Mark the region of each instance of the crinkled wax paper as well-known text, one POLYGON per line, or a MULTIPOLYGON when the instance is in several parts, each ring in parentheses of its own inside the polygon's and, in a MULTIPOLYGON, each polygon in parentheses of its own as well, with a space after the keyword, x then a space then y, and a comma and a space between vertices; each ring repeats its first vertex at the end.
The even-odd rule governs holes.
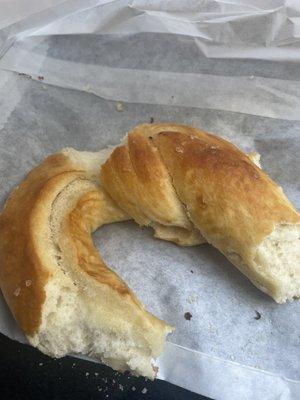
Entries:
MULTIPOLYGON (((300 139, 300 70, 299 66, 300 6, 296 1, 273 0, 157 2, 151 1, 29 1, 31 7, 22 7, 23 2, 4 0, 0 10, 0 162, 1 207, 10 191, 24 175, 48 154, 67 146, 93 151, 118 143, 125 133, 138 123, 150 121, 173 121, 200 127, 229 139, 246 151, 255 150, 261 154, 263 167, 283 188, 299 209, 300 139), (116 103, 123 102, 123 111, 117 111, 116 103)), ((141 229, 132 222, 104 226, 93 237, 104 258, 130 286, 150 311, 176 326, 176 331, 170 336, 164 352, 158 361, 161 378, 216 399, 296 399, 300 389, 299 301, 280 306, 258 290, 221 255, 209 245, 185 248, 154 239, 150 229, 141 229), (183 317, 187 311, 193 316, 189 321, 183 317), (256 310, 262 316, 258 320, 256 310)), ((17 340, 24 340, 3 300, 0 304, 0 331, 17 340)))

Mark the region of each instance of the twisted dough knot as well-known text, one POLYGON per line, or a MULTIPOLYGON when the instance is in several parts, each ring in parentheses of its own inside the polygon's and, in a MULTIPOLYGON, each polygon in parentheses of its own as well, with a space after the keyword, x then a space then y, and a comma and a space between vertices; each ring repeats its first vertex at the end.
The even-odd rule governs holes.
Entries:
MULTIPOLYGON (((180 162, 187 154, 189 144, 195 145, 197 132, 190 128, 180 127, 182 132, 178 132, 179 126, 168 126, 168 131, 162 131, 162 125, 142 125, 133 130, 128 136, 127 144, 116 148, 101 169, 101 183, 105 189, 122 209, 141 226, 149 226, 154 229, 156 237, 174 242, 181 245, 193 245, 204 243, 205 239, 191 221, 188 210, 181 201, 167 166, 159 150, 163 140, 167 141, 171 134, 173 144, 168 150, 174 153, 174 158, 180 162)), ((198 137, 198 143, 201 147, 201 152, 207 152, 216 151, 217 146, 210 145, 198 137)), ((202 206, 206 205, 202 201, 202 206)))
POLYGON ((101 183, 105 189, 121 208, 139 224, 153 227, 156 237, 175 242, 181 245, 195 245, 207 241, 216 247, 258 287, 279 302, 300 296, 300 273, 299 214, 284 195, 281 188, 272 181, 260 168, 255 155, 248 156, 230 143, 213 135, 187 126, 168 124, 139 125, 129 133, 126 144, 116 148, 101 169, 101 183))

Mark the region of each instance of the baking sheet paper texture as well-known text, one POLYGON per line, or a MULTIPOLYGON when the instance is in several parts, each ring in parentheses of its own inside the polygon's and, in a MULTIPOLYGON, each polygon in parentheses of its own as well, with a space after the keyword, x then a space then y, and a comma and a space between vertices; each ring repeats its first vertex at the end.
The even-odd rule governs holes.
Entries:
MULTIPOLYGON (((245 151, 255 150, 261 154, 263 167, 282 187, 292 202, 299 208, 300 90, 298 2, 285 1, 213 1, 199 2, 163 2, 87 1, 45 2, 26 8, 15 16, 8 12, 6 20, 0 12, 0 39, 2 47, 0 62, 0 162, 1 207, 11 189, 20 182, 24 175, 47 155, 68 146, 91 151, 118 144, 125 133, 138 123, 150 121, 172 121, 189 124, 218 134, 232 141, 245 151), (122 112, 117 111, 116 101, 123 101, 122 112)), ((176 327, 176 331, 170 336, 164 353, 159 360, 161 378, 216 399, 297 399, 300 378, 299 301, 279 306, 258 290, 221 255, 209 245, 185 248, 154 239, 151 230, 138 228, 132 221, 103 227, 94 236, 95 243, 106 261, 129 285, 150 311, 176 327), (193 316, 189 321, 183 317, 187 311, 193 316)), ((2 298, 0 304, 0 331, 14 339, 24 340, 2 298)))
POLYGON ((2 0, 2 8, 3 14, 0 18, 0 28, 2 28, 2 42, 8 42, 30 35, 72 34, 76 33, 87 34, 93 33, 100 34, 122 34, 144 32, 150 32, 167 33, 190 36, 194 38, 202 53, 208 57, 221 58, 246 58, 299 61, 299 49, 300 27, 299 15, 300 7, 298 0, 234 0, 229 2, 220 0, 208 0, 204 1, 192 0, 183 1, 179 0, 168 1, 146 0, 71 0, 67 1, 57 0, 28 1, 18 0, 2 0))
POLYGON ((300 3, 295 1, 238 1, 228 2, 208 0, 204 2, 192 1, 173 1, 169 2, 149 1, 67 1, 62 3, 54 0, 48 4, 46 0, 40 6, 33 2, 31 14, 27 8, 25 19, 14 18, 17 22, 6 25, 0 31, 0 68, 30 74, 33 79, 44 78, 44 82, 94 93, 102 98, 141 103, 217 109, 292 120, 300 120, 299 77, 293 64, 299 61, 300 3), (251 60, 269 60, 264 63, 251 60), (282 61, 276 63, 270 60, 282 61))

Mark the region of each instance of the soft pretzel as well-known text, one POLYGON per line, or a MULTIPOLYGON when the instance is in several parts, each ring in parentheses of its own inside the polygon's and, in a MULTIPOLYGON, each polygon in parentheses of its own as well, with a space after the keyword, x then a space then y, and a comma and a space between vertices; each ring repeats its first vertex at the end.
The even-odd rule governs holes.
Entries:
POLYGON ((255 155, 248 156, 227 141, 202 131, 186 126, 170 124, 149 124, 136 127, 121 146, 96 153, 78 152, 72 149, 66 149, 48 158, 31 172, 11 194, 0 217, 0 285, 10 309, 31 343, 47 354, 57 357, 70 353, 88 354, 119 370, 129 369, 134 373, 154 378, 156 370, 151 361, 161 353, 166 335, 172 328, 146 311, 123 281, 107 267, 92 244, 91 233, 103 224, 133 219, 139 224, 152 227, 157 237, 184 245, 195 245, 207 241, 217 248, 259 288, 279 302, 300 296, 299 247, 300 217, 281 190, 259 167, 255 155))

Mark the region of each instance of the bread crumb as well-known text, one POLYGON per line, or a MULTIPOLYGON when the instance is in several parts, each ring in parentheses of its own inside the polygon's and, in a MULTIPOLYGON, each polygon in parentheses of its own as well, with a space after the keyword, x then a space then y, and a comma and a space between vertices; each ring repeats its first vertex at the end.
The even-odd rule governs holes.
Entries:
POLYGON ((96 377, 100 374, 96 372, 94 374, 96 377))
POLYGON ((189 321, 191 320, 192 316, 193 315, 189 312, 186 312, 184 315, 185 319, 189 321))
POLYGON ((84 86, 83 90, 87 91, 91 91, 91 86, 88 84, 84 86))
POLYGON ((187 299, 187 301, 190 305, 191 304, 197 301, 198 299, 198 294, 196 293, 192 293, 187 299))
POLYGON ((123 103, 119 102, 116 104, 116 109, 118 112, 122 112, 124 110, 123 103))
POLYGON ((151 363, 152 368, 155 374, 154 376, 156 379, 159 369, 159 367, 154 365, 151 363))
POLYGON ((261 319, 261 313, 256 310, 255 309, 256 316, 254 318, 257 320, 261 319))
POLYGON ((25 283, 26 287, 27 287, 31 286, 32 282, 31 280, 26 280, 25 283))
POLYGON ((146 394, 147 392, 147 388, 143 388, 141 392, 142 394, 146 394))
POLYGON ((42 366, 43 366, 43 363, 41 362, 37 365, 42 366))
POLYGON ((14 292, 13 291, 14 296, 18 297, 20 295, 21 289, 20 287, 17 287, 14 292))
POLYGON ((86 375, 87 378, 89 376, 89 372, 86 372, 85 376, 86 375))
POLYGON ((123 385, 119 384, 119 388, 122 392, 124 389, 123 385))
POLYGON ((31 79, 32 78, 31 75, 24 73, 18 73, 18 75, 23 77, 31 79))

